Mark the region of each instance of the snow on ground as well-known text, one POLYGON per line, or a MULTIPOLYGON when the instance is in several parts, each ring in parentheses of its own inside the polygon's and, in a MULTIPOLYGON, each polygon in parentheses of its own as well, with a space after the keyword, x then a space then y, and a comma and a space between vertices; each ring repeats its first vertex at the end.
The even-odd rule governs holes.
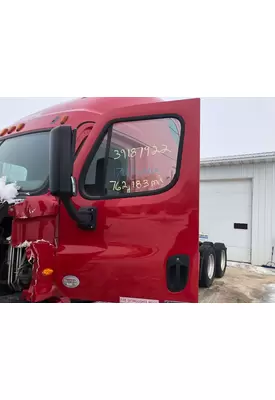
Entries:
POLYGON ((210 289, 200 289, 200 303, 275 303, 275 270, 265 268, 242 263, 236 263, 228 262, 228 267, 225 276, 221 279, 216 279, 213 285, 210 289))
POLYGON ((264 268, 259 266, 254 266, 250 264, 233 262, 228 262, 228 268, 233 267, 233 268, 244 269, 245 271, 249 271, 263 275, 271 275, 275 276, 275 269, 268 268, 264 268))
POLYGON ((263 301, 261 302, 268 303, 275 303, 275 284, 266 284, 268 285, 264 285, 265 289, 265 293, 263 297, 263 301))

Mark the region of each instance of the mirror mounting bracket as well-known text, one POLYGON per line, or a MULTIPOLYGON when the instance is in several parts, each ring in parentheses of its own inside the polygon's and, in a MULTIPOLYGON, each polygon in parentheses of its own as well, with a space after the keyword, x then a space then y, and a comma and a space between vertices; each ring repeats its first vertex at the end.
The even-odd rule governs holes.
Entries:
POLYGON ((64 205, 69 215, 77 224, 80 229, 85 230, 94 230, 96 229, 97 217, 97 209, 93 207, 81 208, 78 210, 75 208, 69 196, 61 196, 60 199, 61 201, 64 205))

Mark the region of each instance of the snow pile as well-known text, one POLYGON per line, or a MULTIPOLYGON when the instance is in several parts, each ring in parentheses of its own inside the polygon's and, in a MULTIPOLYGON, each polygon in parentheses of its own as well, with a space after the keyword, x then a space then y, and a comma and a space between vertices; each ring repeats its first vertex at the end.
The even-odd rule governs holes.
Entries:
POLYGON ((19 188, 16 184, 17 183, 6 184, 6 177, 2 177, 1 179, 0 177, 0 202, 8 202, 9 204, 14 203, 17 196, 18 196, 18 192, 19 188))
POLYGON ((265 286, 266 292, 264 296, 263 301, 265 303, 275 303, 275 285, 273 284, 268 284, 266 285, 265 286))
POLYGON ((275 275, 275 270, 261 267, 262 266, 256 266, 249 264, 233 262, 228 262, 228 267, 230 267, 237 268, 256 273, 263 275, 275 275))

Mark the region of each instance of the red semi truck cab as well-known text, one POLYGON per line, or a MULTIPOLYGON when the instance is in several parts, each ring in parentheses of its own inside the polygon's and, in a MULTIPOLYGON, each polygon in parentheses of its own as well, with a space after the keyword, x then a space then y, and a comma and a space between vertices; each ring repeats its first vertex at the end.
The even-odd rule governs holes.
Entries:
POLYGON ((200 100, 196 99, 167 102, 157 98, 82 98, 47 109, 25 118, 0 133, 0 177, 5 176, 8 184, 17 183, 18 195, 14 199, 7 201, 3 198, 0 204, 0 301, 57 302, 198 302, 199 275, 199 200, 200 154, 200 100))

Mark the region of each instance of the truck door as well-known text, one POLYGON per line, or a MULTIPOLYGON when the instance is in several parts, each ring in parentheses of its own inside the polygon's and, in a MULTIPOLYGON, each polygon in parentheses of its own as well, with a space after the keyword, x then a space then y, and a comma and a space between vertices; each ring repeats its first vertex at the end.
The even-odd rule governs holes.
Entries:
POLYGON ((74 174, 78 181, 78 194, 72 200, 76 209, 90 210, 94 215, 96 222, 94 230, 81 230, 68 215, 63 205, 61 205, 57 259, 56 284, 69 299, 85 301, 119 302, 198 302, 199 264, 199 187, 200 165, 200 99, 161 102, 116 109, 100 118, 93 127, 93 131, 81 149, 76 160, 74 174))

